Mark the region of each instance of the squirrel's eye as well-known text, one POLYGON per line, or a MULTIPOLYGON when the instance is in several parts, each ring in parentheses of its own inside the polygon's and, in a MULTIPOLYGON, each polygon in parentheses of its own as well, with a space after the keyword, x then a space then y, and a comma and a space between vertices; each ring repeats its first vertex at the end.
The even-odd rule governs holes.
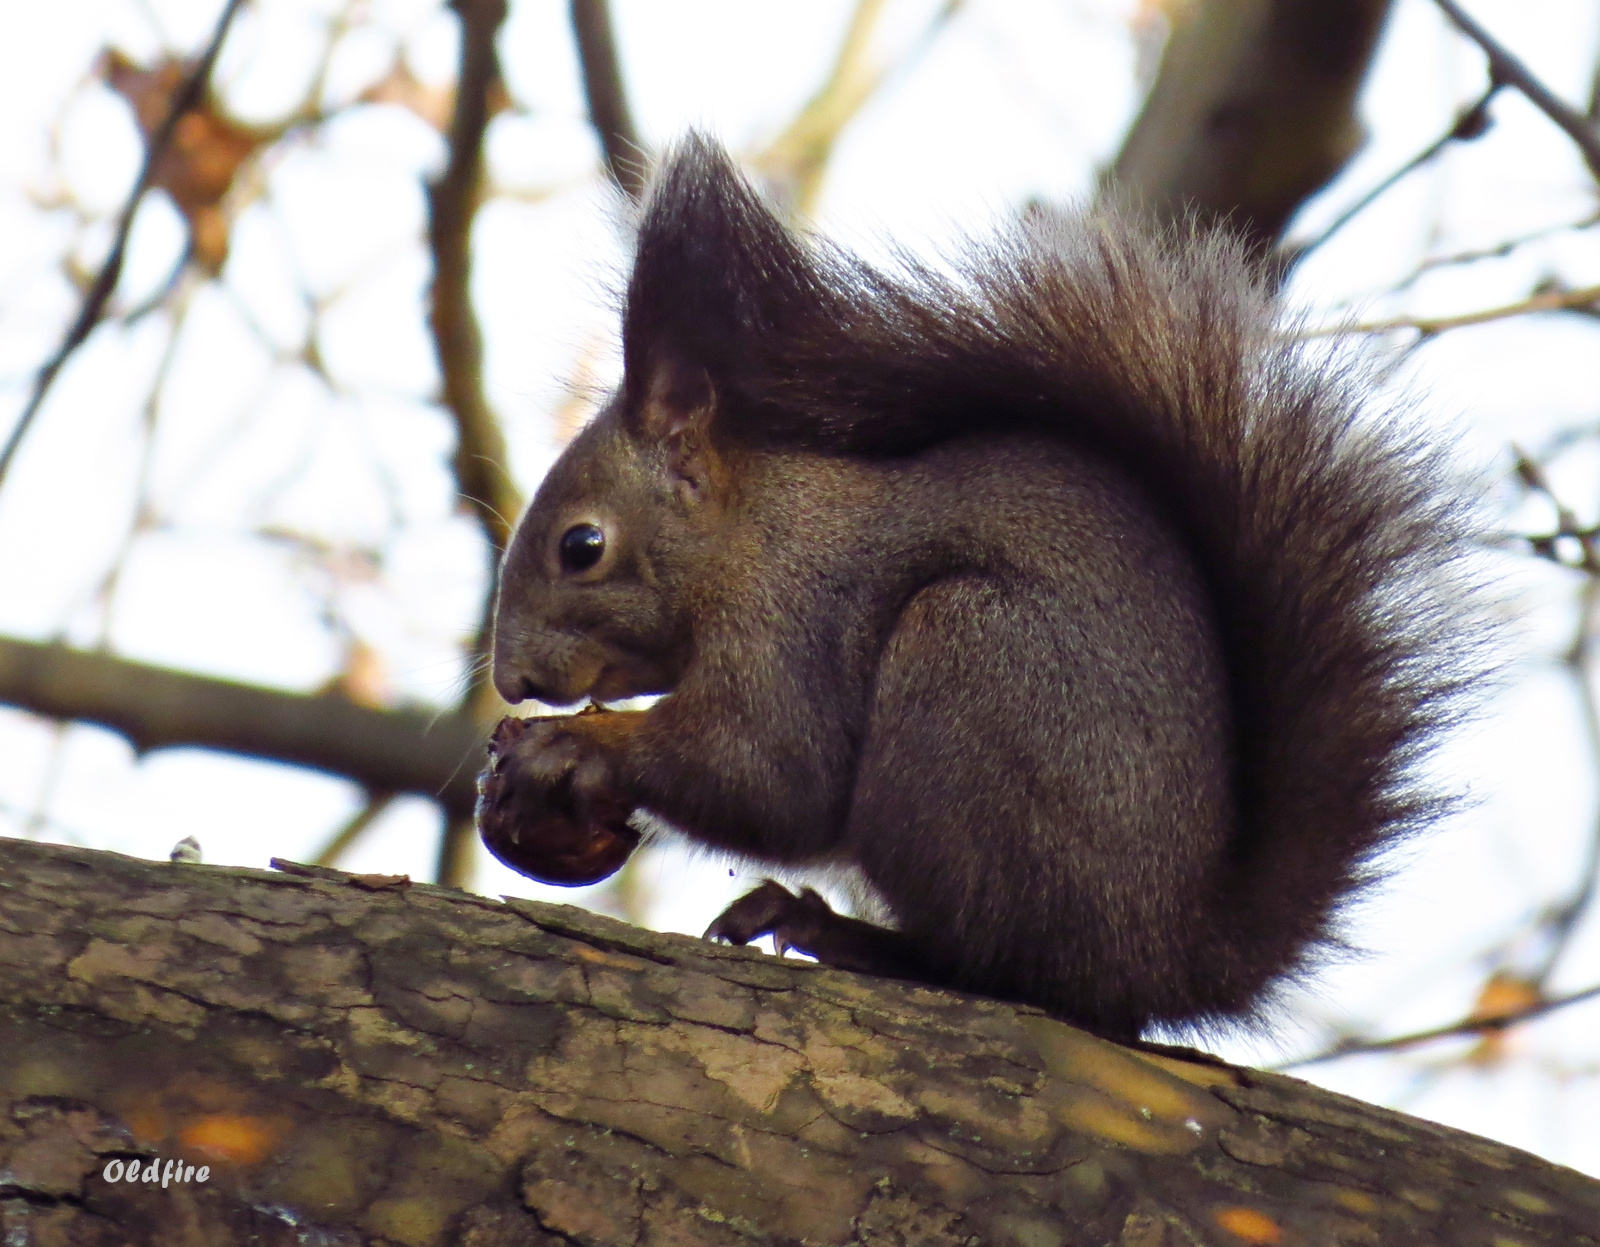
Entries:
POLYGON ((580 523, 571 527, 562 535, 559 545, 559 556, 562 569, 568 572, 580 572, 591 568, 599 562, 605 551, 605 534, 598 526, 588 523, 580 523))

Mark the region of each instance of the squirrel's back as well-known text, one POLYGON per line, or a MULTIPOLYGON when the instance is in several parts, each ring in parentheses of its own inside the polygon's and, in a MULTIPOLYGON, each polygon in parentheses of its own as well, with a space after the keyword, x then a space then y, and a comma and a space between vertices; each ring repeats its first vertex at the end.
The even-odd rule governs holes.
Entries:
POLYGON ((1183 932, 1191 951, 1162 988, 1159 1015, 1178 1020, 1247 1012, 1268 982, 1303 967, 1308 952, 1328 943, 1337 906, 1369 877, 1377 855, 1445 808, 1419 776, 1419 759, 1483 666, 1468 634, 1463 558, 1474 534, 1446 460, 1397 414, 1374 411, 1362 371, 1281 331, 1259 273, 1223 234, 1154 229, 1111 210, 1080 215, 1034 212, 1008 234, 940 270, 908 261, 891 274, 798 238, 779 223, 711 145, 691 139, 662 172, 643 224, 627 308, 626 353, 649 341, 704 364, 718 391, 717 436, 752 447, 874 457, 915 455, 950 439, 1012 431, 1046 436, 1116 466, 1138 489, 1189 559, 1214 621, 1231 738, 1232 829, 1206 919, 1183 932))

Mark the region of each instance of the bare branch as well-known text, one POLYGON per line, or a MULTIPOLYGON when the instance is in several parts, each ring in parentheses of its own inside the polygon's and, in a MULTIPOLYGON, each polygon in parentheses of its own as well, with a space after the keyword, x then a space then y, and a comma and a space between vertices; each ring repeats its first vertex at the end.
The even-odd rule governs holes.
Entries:
POLYGON ((927 49, 939 32, 962 7, 962 0, 947 0, 897 66, 874 65, 867 53, 883 7, 883 0, 858 0, 827 78, 782 133, 752 160, 792 209, 802 215, 813 211, 829 158, 842 131, 882 87, 892 71, 903 71, 927 49))
POLYGON ((1310 329, 1303 331, 1301 336, 1309 338, 1354 334, 1373 334, 1404 330, 1414 330, 1427 337, 1449 330, 1540 312, 1585 309, 1600 301, 1600 284, 1574 290, 1546 292, 1514 303, 1453 316, 1430 318, 1408 317, 1310 329))
POLYGON ((1497 41, 1453 0, 1436 0, 1438 6, 1458 29, 1480 47, 1488 59, 1492 81, 1513 86, 1571 138, 1583 154, 1584 160, 1596 177, 1600 177, 1600 130, 1595 123, 1554 94, 1516 57, 1497 41))
POLYGON ((179 121, 202 102, 217 55, 244 0, 227 0, 205 50, 174 94, 166 116, 147 141, 144 163, 119 213, 109 254, 84 296, 79 312, 56 352, 38 369, 28 401, 0 452, 0 486, 4 481, 18 448, 53 383, 70 356, 83 344, 100 320, 119 279, 134 218, 173 139, 179 121))
POLYGON ((125 736, 140 753, 162 747, 189 746, 220 750, 303 766, 348 778, 375 791, 418 793, 438 801, 452 817, 470 817, 485 733, 468 716, 407 709, 383 710, 362 706, 336 695, 304 695, 205 677, 58 646, 0 637, 0 701, 47 717, 92 722, 125 736))
POLYGON ((633 121, 620 68, 607 0, 571 0, 571 21, 577 44, 589 117, 599 139, 608 174, 631 199, 638 200, 644 192, 646 155, 633 121))
POLYGON ((442 379, 444 401, 456 424, 458 441, 452 465, 461 498, 471 507, 496 556, 504 550, 522 501, 506 465, 506 449, 500 425, 482 389, 482 335, 471 300, 471 230, 482 182, 482 146, 489 118, 491 94, 501 88, 494 38, 506 14, 505 0, 452 0, 462 25, 460 69, 445 172, 428 187, 430 247, 434 265, 430 318, 442 379))
POLYGON ((786 129, 762 152, 755 162, 783 194, 783 198, 803 212, 813 205, 827 159, 841 130, 875 92, 883 77, 883 68, 873 66, 867 56, 868 45, 885 0, 858 0, 827 78, 786 129))
POLYGON ((360 809, 339 828, 313 857, 312 862, 315 866, 333 868, 343 855, 381 815, 387 811, 394 801, 395 794, 391 792, 379 793, 370 793, 360 809))
POLYGON ((441 835, 434 871, 434 882, 444 887, 467 888, 471 880, 479 839, 474 814, 467 813, 452 816, 447 813, 446 824, 441 835))
POLYGON ((1432 161, 1452 142, 1473 140, 1484 134, 1489 127, 1488 106, 1502 84, 1494 81, 1474 104, 1460 113, 1448 131, 1376 185, 1345 210, 1315 238, 1293 249, 1293 259, 1296 264, 1323 244, 1385 193, 1412 172, 1432 161))
POLYGON ((1345 1056, 1399 1050, 1446 1038, 1503 1031, 1522 1023, 1577 1003, 1600 997, 1600 983, 1582 990, 1558 997, 1543 999, 1535 1004, 1511 1012, 1484 1017, 1468 1018, 1450 1025, 1383 1040, 1352 1039, 1341 1042, 1322 1052, 1285 1063, 1277 1068, 1285 1069, 1296 1068, 1345 1056))
POLYGON ((1600 213, 1591 213, 1575 221, 1544 226, 1490 245, 1425 258, 1411 272, 1390 288, 1390 293, 1397 293, 1409 289, 1426 274, 1442 268, 1469 265, 1486 260, 1504 258, 1523 246, 1563 232, 1586 230, 1600 223, 1600 213))

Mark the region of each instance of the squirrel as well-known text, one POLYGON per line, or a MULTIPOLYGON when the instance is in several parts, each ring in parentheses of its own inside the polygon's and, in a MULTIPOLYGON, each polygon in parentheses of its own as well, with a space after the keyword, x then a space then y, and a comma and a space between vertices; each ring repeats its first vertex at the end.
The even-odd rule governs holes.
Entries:
POLYGON ((819 895, 767 882, 729 907, 707 934, 741 944, 764 934, 829 964, 1028 1002, 1111 1039, 1136 1040, 1147 1026, 1257 1019, 1275 989, 1338 947, 1339 905, 1375 877, 1378 856, 1449 805, 1419 776, 1419 764, 1484 668, 1467 627, 1473 516, 1444 454, 1372 407, 1361 370, 1282 332, 1260 266, 1221 230, 1150 226, 1116 207, 1030 212, 1007 233, 939 266, 904 259, 890 272, 786 227, 712 140, 690 135, 662 163, 644 208, 624 307, 621 386, 555 463, 517 527, 503 561, 494 621, 493 683, 506 700, 568 704, 666 693, 649 708, 505 721, 480 796, 480 825, 489 847, 518 870, 580 883, 616 870, 639 840, 629 815, 647 810, 701 844, 779 866, 855 867, 888 911, 885 926, 835 913, 819 895))

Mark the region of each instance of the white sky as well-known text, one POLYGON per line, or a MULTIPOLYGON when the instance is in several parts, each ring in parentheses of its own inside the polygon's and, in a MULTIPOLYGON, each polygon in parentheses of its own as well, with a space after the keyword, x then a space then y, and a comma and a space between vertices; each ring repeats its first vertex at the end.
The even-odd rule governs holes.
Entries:
MULTIPOLYGON (((485 571, 474 524, 453 509, 449 425, 428 402, 437 378, 420 314, 427 278, 420 179, 442 159, 439 137, 399 108, 365 108, 286 148, 265 169, 267 194, 239 217, 223 282, 196 292, 162 396, 147 464, 148 525, 128 545, 145 448, 143 400, 171 333, 165 314, 99 333, 60 380, 0 496, 0 634, 102 643, 130 657, 299 690, 321 685, 344 660, 328 611, 381 655, 396 696, 447 704, 460 677, 459 641, 475 622, 485 571), (261 540, 261 527, 307 535, 344 551, 332 572, 289 542, 261 540), (333 388, 291 361, 313 328, 333 388), (110 610, 96 585, 122 559, 110 610)), ((1392 885, 1356 917, 1355 938, 1372 955, 1320 977, 1275 1042, 1238 1043, 1227 1054, 1256 1061, 1316 1043, 1318 1022, 1354 1017, 1387 1034, 1452 1021, 1471 1005, 1490 950, 1571 885, 1595 811, 1594 782, 1573 691, 1547 659, 1570 641, 1571 576, 1528 565, 1506 571, 1528 616, 1522 647, 1531 657, 1483 725, 1454 746, 1444 766, 1475 794, 1476 807, 1415 851, 1392 885)), ((1083 195, 1136 108, 1130 0, 975 0, 853 123, 836 149, 818 225, 870 251, 888 240, 932 253, 1032 196, 1083 195)), ((616 367, 609 295, 625 260, 615 202, 595 176, 596 149, 584 118, 564 0, 519 0, 501 42, 516 111, 494 121, 488 153, 499 188, 477 224, 475 293, 486 332, 488 393, 505 420, 516 476, 530 492, 558 448, 554 416, 582 362, 598 384, 616 367)), ((0 387, 0 429, 76 306, 58 263, 68 249, 96 263, 107 235, 36 203, 60 188, 101 216, 114 211, 138 167, 138 141, 120 100, 82 80, 107 41, 140 58, 202 41, 217 0, 7 1, 0 59, 0 387)), ((1490 134, 1409 179, 1305 264, 1289 293, 1323 319, 1350 305, 1370 314, 1449 313, 1519 299, 1546 275, 1576 286, 1600 282, 1597 232, 1553 236, 1497 261, 1427 275, 1398 300, 1378 297, 1422 259, 1579 219, 1594 208, 1594 188, 1564 137, 1509 91, 1490 134)), ((191 833, 214 863, 308 856, 361 801, 351 784, 284 767, 184 750, 137 759, 117 736, 0 710, 0 834, 45 813, 39 836, 156 857, 191 833)), ((841 1, 615 0, 619 42, 637 119, 652 144, 699 124, 748 152, 776 134, 821 79, 850 7, 841 1)), ((1600 1002, 1589 1002, 1519 1032, 1513 1059, 1487 1068, 1445 1064, 1446 1051, 1343 1061, 1307 1071, 1319 1082, 1498 1137, 1600 1175, 1600 1002)), ((1432 421, 1478 462, 1493 462, 1510 441, 1539 451, 1563 428, 1595 425, 1600 326, 1578 317, 1539 317, 1450 334, 1406 360, 1400 375, 1432 421)), ((1429 0, 1400 0, 1364 105, 1372 141, 1337 184, 1303 214, 1306 234, 1434 138, 1483 86, 1482 58, 1447 30, 1429 0)), ((239 117, 279 117, 306 83, 333 0, 258 0, 231 38, 217 77, 239 117)), ((1589 0, 1477 0, 1472 10, 1570 101, 1586 98, 1600 19, 1589 0)), ((351 99, 382 72, 398 43, 425 82, 453 72, 454 25, 426 0, 373 0, 367 26, 345 37, 328 80, 332 99, 351 99)), ((642 872, 657 926, 696 931, 749 879, 718 861, 661 850, 642 872)), ((346 861, 351 868, 430 874, 438 819, 426 801, 400 801, 346 861)), ((183 243, 181 220, 159 195, 140 214, 121 295, 129 304, 157 290, 183 243)), ((1600 517, 1600 451, 1588 441, 1554 465, 1551 477, 1587 522, 1600 517)), ((1600 916, 1590 916, 1551 986, 1568 991, 1600 980, 1600 916)), ((879 43, 888 58, 914 43, 937 3, 891 0, 879 43)), ((490 893, 556 895, 489 864, 477 884, 490 893)))

